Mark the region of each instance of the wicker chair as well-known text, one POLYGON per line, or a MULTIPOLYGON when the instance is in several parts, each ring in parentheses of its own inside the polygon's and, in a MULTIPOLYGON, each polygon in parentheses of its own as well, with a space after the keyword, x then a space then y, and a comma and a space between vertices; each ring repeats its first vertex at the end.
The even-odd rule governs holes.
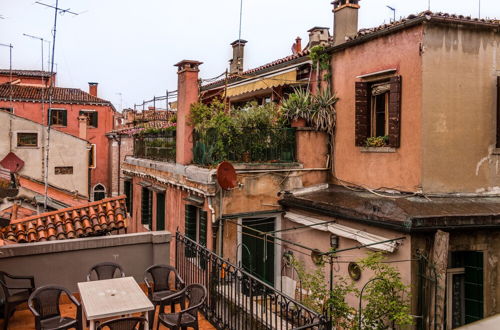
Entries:
POLYGON ((119 271, 119 276, 124 277, 125 277, 125 274, 122 268, 119 264, 111 262, 101 262, 103 263, 94 264, 96 265, 92 266, 87 275, 87 281, 91 281, 91 277, 92 273, 95 273, 97 280, 111 279, 114 278, 117 270, 119 271))
POLYGON ((207 290, 202 284, 190 284, 183 290, 176 294, 183 300, 187 299, 190 305, 186 308, 183 308, 179 313, 162 313, 164 306, 164 302, 160 306, 160 312, 158 317, 157 330, 159 329, 160 323, 168 328, 177 330, 182 328, 191 327, 195 329, 199 329, 198 320, 198 310, 203 304, 207 296, 207 290))
MULTIPOLYGON (((164 305, 170 304, 172 312, 175 308, 175 304, 181 302, 181 297, 177 297, 177 299, 171 299, 174 295, 184 288, 184 282, 179 275, 176 269, 170 265, 156 264, 158 265, 153 265, 146 269, 145 274, 145 283, 147 287, 149 298, 155 307, 160 305, 163 301, 164 305), (171 276, 175 277, 173 288, 170 282, 171 276), (151 284, 149 280, 149 276, 152 280, 151 284)), ((153 325, 155 310, 149 312, 149 328, 152 329, 153 325)), ((164 310, 160 310, 161 313, 164 310)))
POLYGON ((128 330, 143 329, 145 322, 146 324, 146 319, 143 317, 125 317, 123 318, 119 318, 111 320, 104 322, 98 326, 96 330, 102 330, 106 329, 113 330, 128 330))
POLYGON ((82 311, 80 303, 76 299, 66 288, 53 285, 47 285, 39 288, 34 291, 29 298, 28 303, 29 308, 35 317, 35 326, 36 330, 54 330, 73 329, 82 330, 82 311), (60 312, 59 301, 62 293, 65 293, 71 301, 76 307, 77 312, 76 319, 62 316, 60 312))
POLYGON ((4 305, 4 330, 8 330, 8 323, 10 318, 14 313, 16 309, 16 306, 28 301, 30 295, 35 289, 34 276, 18 276, 12 275, 2 271, 0 271, 0 284, 2 288, 5 300, 4 305), (18 285, 14 285, 13 281, 20 284, 18 285), (30 281, 28 286, 27 281, 30 281), (22 281, 25 284, 21 284, 22 281))

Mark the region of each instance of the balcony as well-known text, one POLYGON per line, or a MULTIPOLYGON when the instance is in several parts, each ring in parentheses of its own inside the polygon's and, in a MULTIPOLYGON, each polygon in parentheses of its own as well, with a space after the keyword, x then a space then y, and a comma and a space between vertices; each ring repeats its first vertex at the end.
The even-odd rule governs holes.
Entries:
POLYGON ((295 128, 267 128, 263 129, 255 128, 239 128, 229 134, 221 135, 217 130, 209 130, 203 135, 195 131, 193 135, 194 149, 193 148, 194 159, 194 163, 200 165, 213 165, 225 160, 240 163, 292 163, 296 161, 295 147, 296 147, 295 128))
POLYGON ((134 157, 169 162, 175 162, 176 158, 176 130, 166 130, 161 132, 140 134, 134 136, 134 157))

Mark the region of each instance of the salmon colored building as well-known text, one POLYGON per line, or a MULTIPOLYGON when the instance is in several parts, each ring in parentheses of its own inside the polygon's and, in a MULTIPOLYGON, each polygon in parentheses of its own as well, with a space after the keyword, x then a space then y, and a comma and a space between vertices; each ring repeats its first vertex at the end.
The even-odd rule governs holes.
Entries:
MULTIPOLYGON (((97 90, 97 83, 89 83, 89 92, 73 88, 53 87, 52 102, 50 112, 48 103, 49 97, 49 89, 45 87, 45 82, 37 85, 36 81, 26 80, 23 75, 23 70, 15 70, 17 76, 12 85, 8 82, 0 85, 0 109, 11 112, 18 116, 23 117, 44 125, 50 124, 51 128, 64 132, 88 141, 91 145, 89 152, 89 191, 91 200, 98 200, 110 195, 111 180, 110 180, 109 141, 105 134, 114 129, 116 111, 111 102, 98 97, 97 90)), ((37 73, 27 78, 36 79, 37 73)))

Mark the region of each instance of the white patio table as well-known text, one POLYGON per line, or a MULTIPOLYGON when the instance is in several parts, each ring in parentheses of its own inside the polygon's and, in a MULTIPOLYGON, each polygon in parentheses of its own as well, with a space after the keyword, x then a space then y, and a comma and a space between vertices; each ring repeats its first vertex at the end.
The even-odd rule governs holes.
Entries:
POLYGON ((135 313, 144 313, 147 321, 144 330, 148 329, 148 314, 147 312, 155 308, 133 277, 124 277, 111 279, 85 282, 79 282, 78 286, 86 319, 90 321, 90 330, 94 330, 96 320, 117 316, 135 313))

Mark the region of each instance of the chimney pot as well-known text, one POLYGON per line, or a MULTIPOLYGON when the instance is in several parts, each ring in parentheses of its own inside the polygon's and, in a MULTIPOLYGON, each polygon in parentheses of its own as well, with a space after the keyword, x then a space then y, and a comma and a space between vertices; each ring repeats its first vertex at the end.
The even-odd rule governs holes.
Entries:
POLYGON ((358 20, 359 0, 336 0, 332 2, 334 9, 333 7, 334 19, 334 28, 333 32, 334 36, 334 46, 344 43, 348 38, 354 36, 358 31, 358 20))
POLYGON ((97 93, 98 83, 96 82, 91 82, 87 83, 89 84, 89 94, 93 96, 97 97, 97 93))
POLYGON ((295 49, 296 53, 300 53, 302 50, 301 39, 302 38, 298 37, 296 39, 295 45, 295 49))

